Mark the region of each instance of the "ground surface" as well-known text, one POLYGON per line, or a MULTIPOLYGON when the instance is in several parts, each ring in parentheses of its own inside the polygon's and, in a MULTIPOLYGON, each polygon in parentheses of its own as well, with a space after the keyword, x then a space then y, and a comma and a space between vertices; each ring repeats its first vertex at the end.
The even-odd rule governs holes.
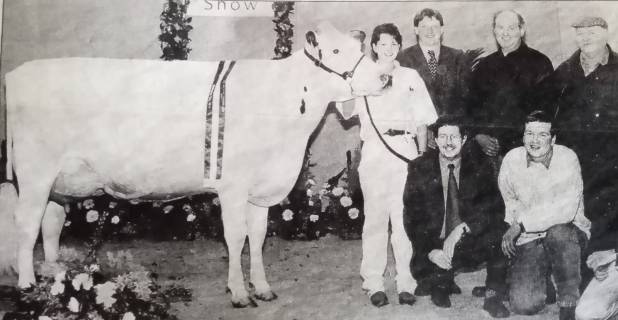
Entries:
MULTIPOLYGON (((271 302, 258 302, 258 308, 232 309, 229 297, 225 292, 227 275, 227 254, 223 243, 206 240, 187 242, 163 242, 137 241, 105 244, 101 252, 103 256, 107 251, 130 250, 135 261, 158 273, 163 283, 177 283, 193 291, 193 301, 186 303, 179 302, 172 305, 179 319, 231 319, 235 320, 252 319, 299 319, 352 319, 356 320, 369 319, 492 319, 482 308, 482 299, 471 296, 471 289, 484 281, 484 271, 460 274, 455 278, 464 294, 451 296, 453 306, 448 309, 441 309, 434 306, 428 297, 420 297, 414 306, 398 306, 393 279, 394 269, 390 260, 386 273, 387 281, 387 294, 392 304, 379 309, 372 306, 360 288, 361 282, 358 272, 361 256, 360 241, 345 241, 333 236, 328 236, 317 241, 302 242, 298 241, 286 241, 275 237, 266 239, 264 259, 270 283, 279 298, 271 302)), ((508 319, 520 319, 533 320, 558 318, 557 307, 553 304, 537 316, 513 316, 508 319)), ((16 283, 16 277, 0 277, 0 284, 16 283)), ((243 253, 243 265, 248 265, 248 253, 243 253)), ((42 260, 42 251, 38 248, 36 258, 42 260)), ((79 249, 80 245, 69 245, 79 249)))

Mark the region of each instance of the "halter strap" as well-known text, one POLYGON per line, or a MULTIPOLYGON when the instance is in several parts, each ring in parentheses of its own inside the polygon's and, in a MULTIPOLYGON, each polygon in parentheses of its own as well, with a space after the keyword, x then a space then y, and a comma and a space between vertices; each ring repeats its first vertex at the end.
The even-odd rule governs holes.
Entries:
POLYGON ((350 77, 352 77, 356 69, 362 60, 365 56, 364 54, 362 55, 356 63, 351 71, 346 71, 342 73, 340 73, 330 68, 322 63, 321 59, 318 59, 313 56, 305 49, 304 50, 304 54, 318 67, 330 73, 333 73, 339 76, 343 79, 345 80, 350 77))

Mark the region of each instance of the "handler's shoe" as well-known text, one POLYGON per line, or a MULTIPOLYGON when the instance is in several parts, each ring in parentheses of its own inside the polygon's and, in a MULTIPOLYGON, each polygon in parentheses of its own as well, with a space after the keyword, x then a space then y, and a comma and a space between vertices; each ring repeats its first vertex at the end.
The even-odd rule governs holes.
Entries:
POLYGON ((431 300, 436 306, 444 308, 448 308, 451 307, 451 302, 449 296, 449 289, 441 286, 436 286, 432 288, 431 293, 431 300))
POLYGON ((416 301, 416 299, 414 295, 412 293, 403 291, 405 292, 400 292, 398 297, 399 299, 399 304, 401 305, 405 304, 409 305, 413 305, 416 301))
POLYGON ((486 311, 494 318, 507 318, 510 314, 509 310, 505 307, 502 301, 501 297, 496 295, 491 297, 486 297, 484 301, 483 308, 486 311))
POLYGON ((561 307, 560 310, 559 316, 559 320, 575 320, 575 307, 561 307))
POLYGON ((370 300, 373 305, 377 307, 381 307, 389 304, 388 299, 386 295, 383 291, 377 291, 370 296, 370 300))

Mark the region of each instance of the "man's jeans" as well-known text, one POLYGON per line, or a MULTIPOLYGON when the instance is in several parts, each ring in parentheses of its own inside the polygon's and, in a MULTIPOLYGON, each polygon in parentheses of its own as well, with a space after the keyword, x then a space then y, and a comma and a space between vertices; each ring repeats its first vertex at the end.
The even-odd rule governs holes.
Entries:
POLYGON ((545 307, 547 280, 548 271, 552 273, 557 289, 557 302, 560 307, 575 307, 579 297, 579 287, 581 279, 580 266, 582 252, 586 245, 587 241, 586 235, 571 223, 556 225, 547 230, 547 234, 545 238, 535 240, 517 247, 517 255, 513 259, 509 274, 510 291, 509 295, 511 308, 515 313, 529 315, 537 313, 545 307))

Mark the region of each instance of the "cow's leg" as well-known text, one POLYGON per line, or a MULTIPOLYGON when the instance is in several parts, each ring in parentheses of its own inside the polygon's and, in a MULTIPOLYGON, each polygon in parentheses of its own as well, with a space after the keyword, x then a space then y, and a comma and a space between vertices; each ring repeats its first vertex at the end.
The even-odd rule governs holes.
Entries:
POLYGON ((236 308, 243 308, 247 306, 257 307, 257 305, 254 300, 250 298, 244 284, 244 276, 242 272, 241 259, 242 250, 247 236, 247 221, 246 217, 247 211, 247 193, 236 190, 231 190, 219 191, 219 197, 221 201, 222 215, 222 220, 224 228, 224 235, 228 249, 229 258, 228 281, 228 287, 232 296, 232 305, 236 308))
POLYGON ((42 177, 39 179, 21 179, 20 175, 20 191, 19 198, 15 213, 15 223, 20 239, 17 256, 18 260, 18 274, 19 272, 18 287, 25 288, 35 283, 33 260, 33 251, 37 237, 41 228, 41 223, 44 213, 44 209, 47 203, 52 181, 47 181, 42 177))
POLYGON ((263 261, 263 246, 267 229, 267 223, 268 209, 266 208, 257 206, 250 203, 248 205, 247 217, 249 236, 251 267, 250 273, 251 281, 255 288, 255 297, 260 300, 269 301, 276 299, 278 297, 272 291, 266 279, 263 261))
POLYGON ((49 201, 42 220, 42 231, 45 259, 48 262, 55 262, 58 258, 60 236, 66 217, 63 206, 51 201, 49 201))

